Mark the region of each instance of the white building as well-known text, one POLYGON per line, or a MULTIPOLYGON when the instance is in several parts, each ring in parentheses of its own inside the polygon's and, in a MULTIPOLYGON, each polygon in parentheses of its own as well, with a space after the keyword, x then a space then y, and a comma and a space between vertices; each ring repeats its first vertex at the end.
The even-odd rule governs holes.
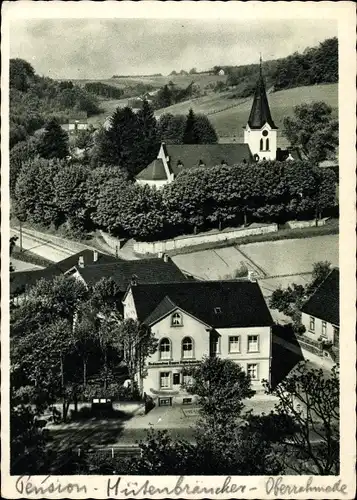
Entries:
POLYGON ((158 341, 158 350, 146 360, 146 375, 139 383, 145 393, 153 398, 159 405, 186 404, 193 402, 193 397, 181 388, 181 384, 187 382, 184 368, 198 363, 206 356, 217 356, 237 362, 251 378, 253 390, 262 391, 262 379, 270 380, 270 373, 272 349, 272 338, 271 329, 273 321, 258 284, 247 280, 215 281, 200 282, 188 280, 180 283, 138 284, 130 287, 123 299, 124 311, 124 318, 136 319, 150 327, 158 341))

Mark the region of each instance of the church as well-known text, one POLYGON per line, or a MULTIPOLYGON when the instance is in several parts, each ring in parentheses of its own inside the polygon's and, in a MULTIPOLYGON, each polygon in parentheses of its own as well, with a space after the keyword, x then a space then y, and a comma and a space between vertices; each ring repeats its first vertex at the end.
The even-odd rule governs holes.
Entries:
POLYGON ((241 163, 250 163, 262 160, 291 160, 295 159, 290 152, 280 150, 277 146, 277 137, 278 129, 273 120, 270 109, 261 67, 260 72, 248 121, 244 129, 244 143, 214 144, 196 144, 170 145, 162 143, 156 159, 152 162, 135 177, 139 184, 147 184, 159 188, 173 181, 182 170, 195 167, 210 167, 220 165, 233 165, 241 163))

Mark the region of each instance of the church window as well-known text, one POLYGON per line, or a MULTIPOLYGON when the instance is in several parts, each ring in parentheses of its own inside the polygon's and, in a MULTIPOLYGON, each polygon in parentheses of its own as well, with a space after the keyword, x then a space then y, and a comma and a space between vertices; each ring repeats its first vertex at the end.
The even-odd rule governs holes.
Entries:
POLYGON ((263 151, 263 140, 261 137, 260 142, 260 151, 263 151))
POLYGON ((267 137, 266 142, 266 151, 269 151, 269 140, 267 137))
POLYGON ((262 133, 262 134, 265 138, 268 134, 268 131, 266 130, 265 129, 262 133))

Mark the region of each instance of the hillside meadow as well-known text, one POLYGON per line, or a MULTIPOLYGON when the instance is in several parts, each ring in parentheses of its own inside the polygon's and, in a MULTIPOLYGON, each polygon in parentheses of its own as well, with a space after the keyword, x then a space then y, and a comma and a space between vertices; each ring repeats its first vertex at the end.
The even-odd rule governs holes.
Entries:
MULTIPOLYGON (((155 111, 156 118, 165 113, 180 114, 187 114, 191 107, 195 113, 202 113, 208 115, 217 132, 221 142, 243 142, 243 128, 247 122, 252 103, 252 97, 246 98, 231 98, 232 90, 219 93, 213 92, 205 96, 186 101, 155 111)), ((277 126, 282 129, 284 117, 292 115, 294 106, 303 103, 309 103, 317 101, 324 101, 334 109, 337 117, 338 101, 338 84, 322 84, 312 86, 300 87, 274 92, 269 91, 268 97, 273 118, 277 126)), ((123 107, 128 104, 128 98, 119 100, 101 100, 101 106, 104 112, 89 119, 90 123, 96 126, 100 125, 118 106, 123 107)), ((279 146, 283 147, 287 145, 280 132, 279 137, 279 146)))
POLYGON ((95 79, 91 80, 76 80, 75 83, 82 85, 89 82, 100 82, 109 85, 115 86, 119 88, 123 88, 140 84, 150 85, 156 89, 160 88, 166 84, 172 82, 179 87, 185 88, 192 82, 200 86, 202 90, 208 85, 219 81, 226 82, 227 76, 223 75, 224 76, 210 74, 205 74, 178 75, 156 76, 152 76, 113 78, 103 79, 99 80, 95 79))

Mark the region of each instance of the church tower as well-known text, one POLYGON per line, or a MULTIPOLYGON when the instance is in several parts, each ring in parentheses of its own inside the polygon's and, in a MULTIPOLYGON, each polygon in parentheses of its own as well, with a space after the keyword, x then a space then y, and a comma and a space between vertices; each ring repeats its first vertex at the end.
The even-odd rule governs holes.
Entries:
POLYGON ((248 144, 253 155, 257 161, 265 159, 268 160, 275 160, 277 151, 277 128, 273 121, 271 115, 264 82, 262 74, 262 61, 260 56, 260 72, 254 96, 254 98, 248 122, 244 130, 244 143, 248 144))

